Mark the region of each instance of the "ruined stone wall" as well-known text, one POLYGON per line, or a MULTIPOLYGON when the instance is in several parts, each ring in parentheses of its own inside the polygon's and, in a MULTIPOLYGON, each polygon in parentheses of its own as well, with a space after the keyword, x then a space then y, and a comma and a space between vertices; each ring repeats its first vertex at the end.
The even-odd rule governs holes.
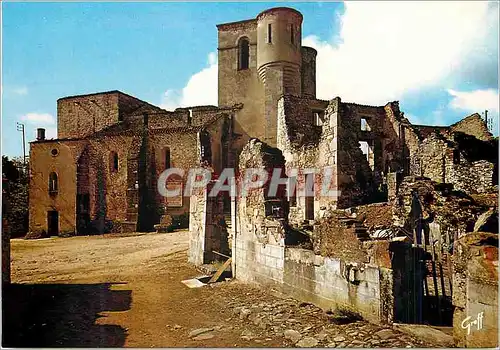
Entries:
POLYGON ((301 68, 301 75, 302 83, 301 89, 303 97, 316 98, 316 60, 317 52, 315 49, 308 47, 302 47, 301 50, 302 61, 301 68))
POLYGON ((419 150, 419 157, 421 172, 421 176, 427 177, 436 182, 447 182, 446 180, 450 177, 453 166, 453 150, 448 148, 449 141, 440 137, 436 134, 433 134, 421 142, 419 150))
MULTIPOLYGON (((335 173, 335 155, 334 128, 330 126, 327 115, 323 126, 314 125, 314 110, 323 114, 328 102, 288 95, 284 95, 278 101, 278 119, 277 123, 278 135, 277 143, 286 160, 287 175, 293 169, 300 171, 296 174, 297 186, 296 204, 290 207, 289 220, 291 224, 300 224, 305 218, 305 212, 306 198, 300 193, 299 189, 304 187, 306 182, 306 173, 318 169, 328 166, 333 168, 332 189, 335 189, 336 178, 335 173)), ((321 173, 315 173, 315 192, 314 211, 318 211, 322 201, 326 199, 320 197, 321 185, 321 173)), ((330 198, 332 202, 337 198, 330 198)))
POLYGON ((464 191, 468 193, 482 193, 490 190, 493 185, 494 169, 494 164, 486 160, 470 161, 465 153, 459 149, 457 144, 434 133, 421 142, 416 156, 416 160, 419 164, 421 175, 441 183, 452 183, 455 189, 464 191))
MULTIPOLYGON (((267 186, 252 190, 238 196, 236 204, 237 216, 236 224, 237 230, 234 240, 233 259, 235 263, 235 276, 242 280, 259 282, 282 281, 284 248, 284 232, 279 221, 271 216, 273 206, 281 205, 272 198, 267 198, 267 186)), ((258 140, 252 138, 240 155, 239 172, 243 174, 246 169, 253 168, 266 169, 270 174, 275 166, 284 166, 284 160, 279 151, 270 147, 258 140)))
POLYGON ((227 228, 224 222, 222 197, 209 196, 214 184, 213 180, 203 189, 197 189, 190 198, 190 207, 189 242, 188 261, 196 266, 221 260, 221 256, 213 252, 229 255, 228 233, 227 228))
POLYGON ((402 128, 404 148, 403 159, 403 164, 405 168, 404 175, 417 176, 422 176, 422 172, 420 159, 419 152, 420 140, 417 134, 413 128, 408 124, 403 124, 402 128))
POLYGON ((456 242, 454 249, 453 262, 453 304, 455 308, 453 318, 453 333, 455 342, 458 347, 486 347, 493 348, 498 347, 498 234, 475 233, 466 235, 456 242), (478 321, 478 315, 481 319, 479 328, 478 321))
POLYGON ((304 301, 313 303, 318 306, 327 310, 340 308, 357 312, 369 321, 377 323, 387 323, 392 319, 387 312, 387 308, 384 304, 388 296, 380 289, 385 280, 391 280, 390 270, 382 269, 377 266, 365 264, 362 269, 358 269, 351 264, 340 259, 323 257, 315 254, 311 251, 297 248, 285 248, 285 255, 282 290, 287 294, 304 301))
POLYGON ((54 141, 32 142, 30 145, 30 173, 29 196, 29 232, 36 235, 48 232, 47 211, 56 210, 59 212, 59 232, 61 235, 70 234, 74 234, 76 229, 76 163, 87 142, 81 140, 79 141, 54 141), (49 174, 53 172, 57 173, 58 185, 58 190, 56 194, 49 195, 49 174))
MULTIPOLYGON (((373 170, 370 167, 369 161, 360 148, 361 124, 361 118, 357 106, 342 103, 339 108, 338 114, 337 131, 337 161, 338 187, 341 192, 337 205, 340 209, 364 203, 366 199, 373 192, 374 184, 373 170)), ((377 118, 376 114, 369 125, 375 127, 377 118)), ((362 132, 369 134, 375 133, 375 130, 362 132)), ((364 111, 363 117, 367 115, 369 111, 364 111)), ((362 138, 374 137, 366 135, 362 138)))
POLYGON ((379 134, 378 144, 375 144, 375 149, 377 153, 375 157, 376 164, 375 171, 379 173, 375 176, 386 176, 391 172, 402 172, 407 175, 409 171, 407 162, 415 140, 410 133, 410 135, 405 134, 404 126, 405 122, 402 118, 402 114, 399 108, 399 103, 395 101, 387 103, 384 107, 385 116, 381 119, 381 131, 379 134), (376 161, 379 156, 380 160, 376 161))
MULTIPOLYGON (((285 246, 285 228, 283 219, 274 218, 268 214, 266 188, 250 192, 245 198, 239 196, 237 202, 237 219, 234 248, 231 255, 235 261, 234 271, 236 278, 244 281, 272 285, 286 294, 307 302, 311 302, 325 309, 340 308, 358 312, 367 319, 374 322, 391 322, 392 318, 390 293, 392 277, 391 270, 359 261, 355 261, 317 255, 313 251, 285 246)), ((272 157, 270 150, 257 140, 252 140, 242 153, 240 160, 240 170, 247 168, 258 167, 267 169, 285 161, 272 157)))
POLYGON ((483 193, 491 191, 493 185, 494 169, 494 164, 484 160, 468 163, 470 162, 462 162, 453 166, 453 171, 448 182, 452 182, 454 184, 454 188, 470 193, 483 193))
POLYGON ((492 140, 493 136, 487 127, 485 122, 478 113, 476 113, 470 116, 469 116, 450 126, 451 132, 462 132, 466 134, 474 136, 478 139, 483 141, 487 141, 492 140))

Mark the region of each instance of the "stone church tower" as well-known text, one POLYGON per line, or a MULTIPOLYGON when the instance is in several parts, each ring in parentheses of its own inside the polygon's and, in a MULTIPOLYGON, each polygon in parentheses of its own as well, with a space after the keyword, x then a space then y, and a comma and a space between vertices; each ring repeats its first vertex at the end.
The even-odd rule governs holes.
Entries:
POLYGON ((242 146, 252 137, 256 137, 273 146, 277 145, 277 99, 284 94, 314 98, 316 93, 315 70, 316 51, 312 48, 301 46, 302 38, 302 14, 293 8, 279 7, 263 11, 254 19, 218 25, 219 53, 219 83, 218 87, 219 107, 243 103, 243 108, 236 117, 235 132, 241 136, 237 143, 242 146))

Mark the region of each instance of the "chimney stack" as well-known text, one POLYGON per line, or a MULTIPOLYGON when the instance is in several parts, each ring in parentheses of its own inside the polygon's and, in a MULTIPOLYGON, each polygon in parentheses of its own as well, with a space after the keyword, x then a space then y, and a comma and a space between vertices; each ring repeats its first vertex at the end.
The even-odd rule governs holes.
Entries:
POLYGON ((45 128, 37 128, 37 141, 45 140, 45 128))

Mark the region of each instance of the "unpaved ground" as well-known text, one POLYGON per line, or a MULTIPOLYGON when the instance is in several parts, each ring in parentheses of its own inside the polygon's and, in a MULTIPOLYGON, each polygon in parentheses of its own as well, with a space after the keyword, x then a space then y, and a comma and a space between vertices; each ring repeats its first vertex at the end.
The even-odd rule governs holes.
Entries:
POLYGON ((291 346, 380 347, 433 346, 428 342, 424 343, 397 331, 360 321, 341 325, 333 324, 324 312, 314 306, 279 297, 274 291, 233 281, 218 283, 200 288, 188 289, 181 281, 201 274, 187 263, 187 232, 181 231, 167 234, 115 235, 48 239, 27 241, 19 239, 12 240, 12 287, 3 293, 3 316, 2 345, 7 346, 60 346, 111 347, 116 346, 139 347, 276 347, 291 346))

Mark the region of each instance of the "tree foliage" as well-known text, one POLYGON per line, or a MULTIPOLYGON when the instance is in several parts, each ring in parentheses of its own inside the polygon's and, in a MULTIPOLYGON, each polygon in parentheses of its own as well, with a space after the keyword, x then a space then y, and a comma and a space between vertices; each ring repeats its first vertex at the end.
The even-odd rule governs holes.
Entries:
POLYGON ((27 168, 24 167, 22 160, 14 158, 11 161, 7 156, 2 156, 2 172, 3 186, 2 203, 3 207, 2 214, 8 224, 6 228, 10 231, 11 237, 17 237, 22 236, 27 233, 29 216, 28 213, 28 194, 29 178, 27 168))

